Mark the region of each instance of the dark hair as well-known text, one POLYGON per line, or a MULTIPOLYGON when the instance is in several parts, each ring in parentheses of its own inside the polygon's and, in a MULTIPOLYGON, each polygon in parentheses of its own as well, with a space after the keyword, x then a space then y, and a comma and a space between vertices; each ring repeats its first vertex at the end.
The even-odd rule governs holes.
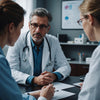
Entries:
POLYGON ((14 23, 16 27, 17 27, 19 23, 23 20, 24 16, 25 12, 26 13, 24 9, 16 3, 14 1, 8 0, 1 0, 0 3, 0 31, 3 31, 5 29, 6 25, 10 24, 12 21, 14 23))
POLYGON ((44 8, 38 8, 36 9, 32 12, 31 13, 29 17, 30 22, 32 18, 32 17, 36 15, 37 16, 38 16, 42 17, 47 16, 49 22, 53 21, 52 20, 52 17, 50 13, 44 8))

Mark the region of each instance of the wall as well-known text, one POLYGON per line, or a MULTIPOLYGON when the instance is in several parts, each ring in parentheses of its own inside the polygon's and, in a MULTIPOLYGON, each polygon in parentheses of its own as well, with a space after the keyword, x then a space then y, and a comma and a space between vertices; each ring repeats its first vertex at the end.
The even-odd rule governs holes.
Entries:
POLYGON ((61 27, 61 12, 62 14, 61 9, 62 0, 37 0, 37 7, 43 7, 50 11, 53 17, 53 21, 51 23, 51 28, 49 33, 54 35, 57 36, 57 34, 67 34, 67 35, 69 39, 70 40, 74 40, 75 35, 77 37, 78 37, 80 33, 81 34, 85 32, 81 29, 79 29, 73 30, 75 29, 70 29, 62 30, 61 27))
MULTIPOLYGON (((62 12, 61 11, 62 0, 37 0, 37 7, 43 7, 47 9, 52 15, 53 17, 53 21, 51 23, 51 28, 49 32, 49 34, 53 34, 53 35, 57 36, 57 34, 67 34, 68 40, 74 40, 75 37, 79 37, 80 34, 84 33, 83 29, 67 29, 65 30, 61 29, 61 18, 62 20, 61 16, 62 12)), ((82 46, 76 46, 72 47, 74 46, 70 46, 66 47, 68 46, 63 46, 62 48, 64 52, 66 57, 68 57, 72 56, 72 58, 76 58, 74 59, 78 60, 78 52, 83 52, 85 53, 85 57, 90 57, 95 47, 91 47, 90 49, 90 47, 82 46), (73 47, 73 52, 72 50, 73 47), (69 55, 70 54, 72 55, 69 55)), ((86 34, 85 37, 87 40, 86 34)))
MULTIPOLYGON (((57 34, 67 34, 68 40, 74 40, 74 37, 78 37, 80 34, 84 33, 83 29, 75 29, 77 30, 73 29, 67 29, 65 30, 61 29, 61 12, 62 14, 61 9, 62 0, 30 0, 26 2, 28 2, 29 3, 25 3, 30 6, 31 5, 32 5, 32 9, 34 10, 35 8, 42 7, 46 8, 50 13, 51 11, 51 13, 53 17, 53 19, 51 23, 51 28, 49 32, 49 34, 51 34, 57 36, 57 34), (30 5, 30 2, 29 1, 33 2, 33 4, 31 3, 30 5)), ((67 51, 72 51, 71 49, 73 48, 68 48, 65 46, 61 49, 63 49, 66 56, 67 56, 68 52, 67 54, 67 51)), ((76 54, 75 53, 80 51, 80 49, 77 51, 75 51, 76 49, 74 51, 75 52, 69 52, 69 54, 72 54, 75 58, 76 56, 76 54)), ((85 50, 86 54, 86 56, 90 56, 91 54, 91 52, 88 52, 90 51, 91 51, 90 48, 89 49, 87 53, 85 50)), ((7 48, 8 47, 4 48, 5 53, 4 51, 5 55, 7 51, 7 48)), ((29 10, 30 9, 27 9, 28 11, 28 15, 30 11, 29 10)), ((81 49, 81 52, 84 48, 83 46, 81 49)), ((94 47, 93 46, 92 51, 93 51, 94 47)), ((17 0, 19 1, 21 0, 17 0)), ((29 18, 29 15, 28 16, 29 18)))

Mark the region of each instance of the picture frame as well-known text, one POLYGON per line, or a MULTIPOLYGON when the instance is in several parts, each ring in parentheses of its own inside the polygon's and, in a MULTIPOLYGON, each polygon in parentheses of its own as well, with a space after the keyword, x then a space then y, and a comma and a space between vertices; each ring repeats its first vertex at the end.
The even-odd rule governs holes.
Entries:
POLYGON ((62 29, 82 29, 82 26, 78 25, 77 20, 81 19, 80 18, 80 15, 79 8, 78 8, 81 3, 83 0, 66 0, 68 1, 64 0, 62 2, 62 27, 61 25, 62 29))

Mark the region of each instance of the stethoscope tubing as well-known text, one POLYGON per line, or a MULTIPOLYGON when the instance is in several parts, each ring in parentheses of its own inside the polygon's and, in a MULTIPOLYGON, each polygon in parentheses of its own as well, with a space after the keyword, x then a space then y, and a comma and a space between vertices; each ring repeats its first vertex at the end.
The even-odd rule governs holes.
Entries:
MULTIPOLYGON (((23 54, 27 48, 29 53, 29 46, 27 44, 27 38, 29 32, 30 32, 29 30, 26 34, 25 39, 25 47, 23 49, 23 54)), ((51 50, 49 42, 46 36, 45 37, 45 38, 47 42, 50 54, 50 63, 51 61, 51 50)), ((26 61, 25 58, 24 60, 26 61)))

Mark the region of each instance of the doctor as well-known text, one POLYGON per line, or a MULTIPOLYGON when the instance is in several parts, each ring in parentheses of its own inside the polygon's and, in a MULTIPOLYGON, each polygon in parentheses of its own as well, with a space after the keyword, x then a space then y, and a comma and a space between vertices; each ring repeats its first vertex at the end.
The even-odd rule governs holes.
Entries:
POLYGON ((95 41, 99 42, 99 45, 98 46, 94 51, 91 58, 92 61, 90 62, 89 71, 86 76, 82 87, 81 91, 79 95, 78 100, 100 100, 100 0, 84 0, 82 4, 81 4, 79 8, 81 13, 80 14, 80 21, 79 19, 78 23, 82 23, 83 28, 87 36, 90 41, 95 41))
POLYGON ((46 9, 42 8, 37 8, 36 10, 31 13, 29 19, 30 19, 29 24, 29 29, 30 31, 24 34, 21 34, 20 37, 16 43, 14 47, 9 47, 7 55, 7 58, 10 64, 13 76, 16 81, 21 84, 28 84, 33 85, 35 84, 40 85, 44 85, 54 82, 52 81, 62 80, 69 76, 71 70, 70 66, 65 57, 59 43, 58 39, 56 37, 46 34, 49 32, 50 28, 50 22, 52 19, 51 15, 46 9))

